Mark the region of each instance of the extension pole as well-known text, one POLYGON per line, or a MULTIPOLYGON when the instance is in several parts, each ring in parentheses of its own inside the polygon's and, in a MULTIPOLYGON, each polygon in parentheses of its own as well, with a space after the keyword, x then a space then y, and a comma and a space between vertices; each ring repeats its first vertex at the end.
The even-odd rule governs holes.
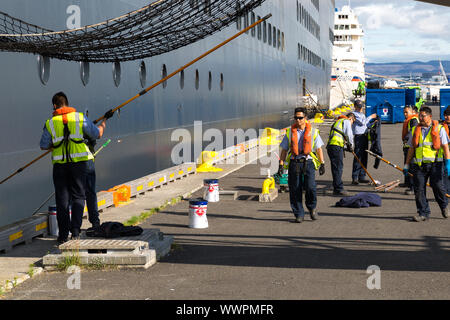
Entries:
POLYGON ((375 180, 374 180, 362 163, 353 150, 352 153, 354 157, 358 162, 365 172, 369 177, 376 188, 377 184, 375 180))
MULTIPOLYGON (((34 216, 54 195, 55 193, 54 191, 37 209, 33 212, 32 216, 34 216)), ((93 155, 95 159, 95 157, 102 149, 108 145, 111 141, 109 138, 108 141, 101 146, 93 155)))
MULTIPOLYGON (((400 171, 403 173, 405 171, 397 165, 394 164, 378 155, 368 150, 366 150, 366 152, 375 157, 386 163, 391 166, 400 171)), ((408 175, 412 177, 413 177, 413 174, 409 172, 408 171, 408 175)), ((425 184, 429 187, 431 187, 432 186, 428 183, 425 184)), ((445 197, 450 198, 450 195, 448 194, 445 195, 447 196, 445 197)))
MULTIPOLYGON (((272 14, 269 14, 264 17, 249 26, 228 39, 223 42, 182 67, 172 73, 149 87, 145 89, 138 94, 126 101, 110 111, 114 112, 120 109, 131 102, 145 94, 157 86, 166 81, 177 74, 218 49, 230 42, 241 35, 245 33, 259 24, 272 17, 272 14)), ((2 184, 31 165, 35 162, 39 160, 52 151, 50 149, 43 154, 37 158, 33 160, 23 167, 17 170, 17 171, 1 181, 0 184, 2 184)), ((93 122, 95 124, 105 118, 103 116, 93 122)))

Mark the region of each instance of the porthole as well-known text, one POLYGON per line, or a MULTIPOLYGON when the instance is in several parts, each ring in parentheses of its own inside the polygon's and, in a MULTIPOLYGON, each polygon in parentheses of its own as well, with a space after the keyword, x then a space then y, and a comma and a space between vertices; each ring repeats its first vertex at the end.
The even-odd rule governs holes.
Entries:
POLYGON ((45 56, 39 55, 37 59, 37 63, 39 79, 43 85, 46 85, 49 79, 50 73, 50 58, 45 56))
MULTIPOLYGON (((255 13, 253 12, 251 12, 251 25, 252 25, 256 22, 255 19, 256 19, 255 17, 255 13)), ((251 30, 251 36, 254 37, 255 37, 256 31, 255 33, 255 29, 254 26, 251 30)))
POLYGON ((147 74, 146 71, 146 65, 144 61, 141 61, 139 67, 139 73, 140 83, 143 89, 144 87, 145 89, 146 83, 147 74))
POLYGON ((267 24, 265 20, 263 23, 263 42, 266 43, 267 41, 267 24))
MULTIPOLYGON (((163 64, 161 74, 161 79, 163 79, 167 77, 167 69, 165 64, 163 64)), ((166 88, 167 86, 167 81, 165 81, 161 84, 163 84, 163 88, 166 88)))
POLYGON ((117 62, 117 61, 113 63, 113 80, 116 87, 119 87, 121 80, 121 67, 120 62, 117 62))
POLYGON ((180 73, 180 88, 183 89, 184 89, 184 85, 185 77, 184 71, 183 69, 180 73))
POLYGON ((209 71, 208 80, 208 88, 211 92, 212 88, 212 75, 211 71, 209 71))
POLYGON ((220 90, 223 91, 224 89, 224 78, 223 73, 221 73, 220 78, 220 90))
POLYGON ((90 71, 90 67, 89 62, 83 61, 81 62, 80 63, 80 77, 83 85, 85 86, 87 85, 89 81, 90 71))
POLYGON ((199 88, 199 73, 198 69, 196 69, 195 76, 195 89, 198 90, 199 88))
MULTIPOLYGON (((261 24, 260 22, 257 26, 257 36, 258 40, 261 40, 262 36, 261 24)), ((260 21, 261 19, 261 17, 259 16, 257 16, 257 20, 260 21)))

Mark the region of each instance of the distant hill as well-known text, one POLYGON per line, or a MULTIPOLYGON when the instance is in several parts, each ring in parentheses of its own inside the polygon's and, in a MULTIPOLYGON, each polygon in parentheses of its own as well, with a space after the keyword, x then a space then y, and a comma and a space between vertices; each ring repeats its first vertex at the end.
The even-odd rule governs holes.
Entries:
MULTIPOLYGON (((434 61, 423 62, 419 61, 403 63, 366 63, 365 68, 366 72, 382 75, 389 76, 409 76, 410 74, 420 76, 425 73, 439 74, 439 61, 433 60, 434 61)), ((448 76, 450 73, 450 61, 442 61, 442 64, 448 76)))

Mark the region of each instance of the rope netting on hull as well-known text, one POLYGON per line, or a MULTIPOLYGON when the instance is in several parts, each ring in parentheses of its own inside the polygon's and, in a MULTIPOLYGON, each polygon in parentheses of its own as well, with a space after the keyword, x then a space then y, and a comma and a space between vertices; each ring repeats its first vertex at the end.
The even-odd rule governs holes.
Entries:
POLYGON ((49 30, 20 20, 0 11, 0 51, 40 54, 52 58, 75 61, 98 62, 111 62, 141 59, 165 53, 193 43, 210 35, 233 23, 238 16, 242 15, 260 5, 264 0, 158 0, 147 6, 116 18, 77 29, 58 31, 49 30))

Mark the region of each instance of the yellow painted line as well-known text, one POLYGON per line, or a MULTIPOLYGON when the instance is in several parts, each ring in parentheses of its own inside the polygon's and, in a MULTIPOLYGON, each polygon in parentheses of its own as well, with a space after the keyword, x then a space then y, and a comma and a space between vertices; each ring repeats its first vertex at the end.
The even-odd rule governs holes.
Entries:
POLYGON ((11 242, 20 238, 23 237, 23 231, 19 231, 19 232, 12 234, 9 236, 9 241, 11 242))
POLYGON ((148 183, 148 187, 150 187, 154 185, 154 181, 152 181, 148 183))
POLYGON ((141 186, 137 186, 136 190, 137 188, 137 191, 139 191, 143 189, 143 185, 139 185, 141 186))
POLYGON ((35 226, 35 230, 37 231, 47 228, 47 222, 44 222, 35 226))
POLYGON ((99 207, 106 204, 106 200, 100 200, 102 201, 98 201, 98 205, 99 207))
POLYGON ((185 172, 181 170, 177 173, 180 175, 183 175, 184 173, 185 172))
POLYGON ((192 171, 192 167, 188 167, 187 171, 188 169, 188 171, 192 171))
POLYGON ((163 177, 159 179, 159 182, 164 182, 165 181, 165 177, 163 177))
POLYGON ((172 173, 171 175, 170 173, 170 178, 173 178, 175 174, 176 173, 172 173))

